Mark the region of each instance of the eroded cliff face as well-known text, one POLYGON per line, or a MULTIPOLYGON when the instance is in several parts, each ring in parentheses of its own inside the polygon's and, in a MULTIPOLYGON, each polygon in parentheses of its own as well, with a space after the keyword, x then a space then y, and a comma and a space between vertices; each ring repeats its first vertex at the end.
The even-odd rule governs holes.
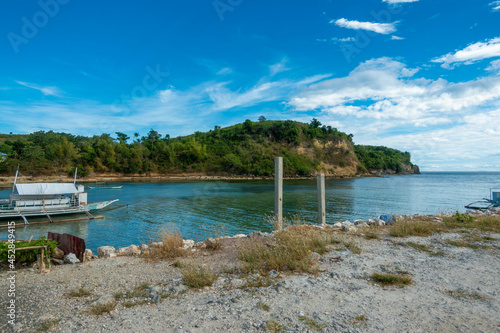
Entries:
POLYGON ((351 142, 346 140, 321 142, 315 139, 312 143, 303 143, 296 148, 297 153, 316 160, 318 165, 314 173, 309 176, 314 176, 319 173, 323 173, 329 177, 348 177, 368 175, 414 174, 420 174, 419 166, 406 163, 402 163, 403 170, 399 172, 389 169, 380 169, 364 171, 364 167, 357 157, 351 142))
POLYGON ((305 144, 303 143, 297 147, 297 153, 318 160, 318 166, 313 175, 320 173, 324 173, 327 177, 350 177, 357 176, 360 163, 355 154, 352 144, 346 140, 342 140, 335 142, 331 141, 321 142, 315 140, 310 144, 305 144))

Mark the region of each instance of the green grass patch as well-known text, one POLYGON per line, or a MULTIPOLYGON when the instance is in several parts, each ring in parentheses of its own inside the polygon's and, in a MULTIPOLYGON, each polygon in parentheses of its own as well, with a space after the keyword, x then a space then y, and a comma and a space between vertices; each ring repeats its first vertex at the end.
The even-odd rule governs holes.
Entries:
POLYGON ((267 330, 272 333, 282 332, 285 331, 286 327, 285 325, 278 321, 272 320, 266 324, 266 326, 267 330))
POLYGON ((265 304, 265 303, 261 301, 257 303, 257 307, 265 311, 269 311, 270 309, 269 305, 265 304))
POLYGON ((310 329, 314 330, 318 330, 318 331, 324 328, 325 326, 325 325, 314 320, 306 316, 299 316, 299 320, 305 323, 309 328, 310 329))
POLYGON ((342 244, 354 254, 361 254, 362 252, 362 248, 355 244, 355 243, 351 241, 352 242, 345 242, 342 244))
POLYGON ((49 319, 36 324, 36 332, 47 332, 56 325, 60 322, 60 319, 49 319))
POLYGON ((386 273, 378 273, 374 272, 370 277, 374 282, 382 286, 394 286, 402 288, 410 285, 413 284, 412 278, 410 277, 411 276, 386 273))

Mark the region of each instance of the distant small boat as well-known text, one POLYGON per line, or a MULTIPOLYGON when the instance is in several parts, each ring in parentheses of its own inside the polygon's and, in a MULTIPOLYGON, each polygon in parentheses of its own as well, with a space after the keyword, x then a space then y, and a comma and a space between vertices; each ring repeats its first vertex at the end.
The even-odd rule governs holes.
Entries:
POLYGON ((108 185, 107 182, 102 183, 100 184, 96 182, 96 184, 91 186, 85 186, 89 189, 120 189, 124 186, 123 185, 117 186, 112 185, 108 185))
POLYGON ((490 188, 490 198, 483 198, 482 200, 476 201, 465 206, 465 208, 469 209, 478 210, 486 210, 498 207, 500 207, 500 188, 490 188))

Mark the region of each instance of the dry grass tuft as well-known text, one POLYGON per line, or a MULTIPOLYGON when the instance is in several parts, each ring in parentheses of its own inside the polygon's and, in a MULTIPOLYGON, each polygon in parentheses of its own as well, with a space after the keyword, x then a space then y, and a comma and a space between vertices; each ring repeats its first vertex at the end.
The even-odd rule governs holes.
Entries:
POLYGON ((92 292, 88 290, 87 290, 83 287, 81 287, 77 290, 73 290, 69 292, 66 296, 72 298, 80 297, 84 297, 92 295, 92 292))
POLYGON ((196 266, 193 264, 191 264, 182 269, 181 269, 184 279, 184 284, 190 288, 194 288, 197 289, 210 286, 218 279, 218 275, 214 270, 210 268, 206 268, 202 266, 196 266))
POLYGON ((483 301, 492 300, 493 298, 489 296, 483 295, 476 292, 470 292, 463 290, 460 289, 456 290, 447 290, 443 292, 447 294, 450 296, 460 300, 472 300, 483 301))
POLYGON ((432 222, 430 218, 423 218, 416 220, 404 219, 396 222, 389 226, 389 235, 396 237, 419 236, 430 236, 434 234, 442 231, 446 231, 447 228, 440 224, 432 222))
POLYGON ((102 314, 111 312, 115 307, 117 305, 114 303, 107 303, 105 304, 98 304, 91 307, 90 312, 95 315, 102 315, 102 314))
POLYGON ((271 243, 265 243, 259 240, 254 240, 239 249, 239 258, 246 263, 243 268, 243 272, 248 273, 255 271, 265 274, 273 269, 279 271, 305 272, 314 274, 317 271, 313 268, 314 262, 308 255, 312 252, 323 254, 328 251, 328 245, 341 242, 331 234, 321 229, 312 226, 296 225, 287 228, 276 235, 276 241, 271 243))
POLYGON ((187 255, 188 252, 183 248, 183 238, 178 228, 173 225, 167 226, 159 232, 158 237, 160 242, 160 246, 155 246, 151 241, 150 245, 150 249, 149 253, 144 255, 146 259, 153 261, 164 260, 168 260, 187 255))

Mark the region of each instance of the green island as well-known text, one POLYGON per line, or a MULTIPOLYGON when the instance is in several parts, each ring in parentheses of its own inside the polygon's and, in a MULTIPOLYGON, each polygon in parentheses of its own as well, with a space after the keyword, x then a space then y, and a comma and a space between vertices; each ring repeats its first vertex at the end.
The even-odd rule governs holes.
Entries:
POLYGON ((212 130, 174 138, 151 129, 145 136, 135 133, 133 139, 121 132, 116 132, 116 138, 109 134, 89 137, 62 133, 39 131, 27 135, 13 134, 0 134, 0 151, 3 155, 0 165, 0 175, 12 175, 19 166, 23 173, 38 176, 60 174, 72 175, 77 166, 79 177, 85 177, 93 173, 106 174, 138 175, 197 174, 227 176, 268 177, 274 173, 274 156, 284 157, 284 175, 288 177, 309 177, 321 172, 330 177, 359 176, 374 174, 408 174, 419 173, 418 166, 411 163, 410 153, 384 147, 355 145, 352 134, 347 134, 329 126, 324 126, 315 118, 309 124, 289 120, 283 121, 266 120, 262 115, 257 122, 249 121, 224 128, 217 126, 212 130))

